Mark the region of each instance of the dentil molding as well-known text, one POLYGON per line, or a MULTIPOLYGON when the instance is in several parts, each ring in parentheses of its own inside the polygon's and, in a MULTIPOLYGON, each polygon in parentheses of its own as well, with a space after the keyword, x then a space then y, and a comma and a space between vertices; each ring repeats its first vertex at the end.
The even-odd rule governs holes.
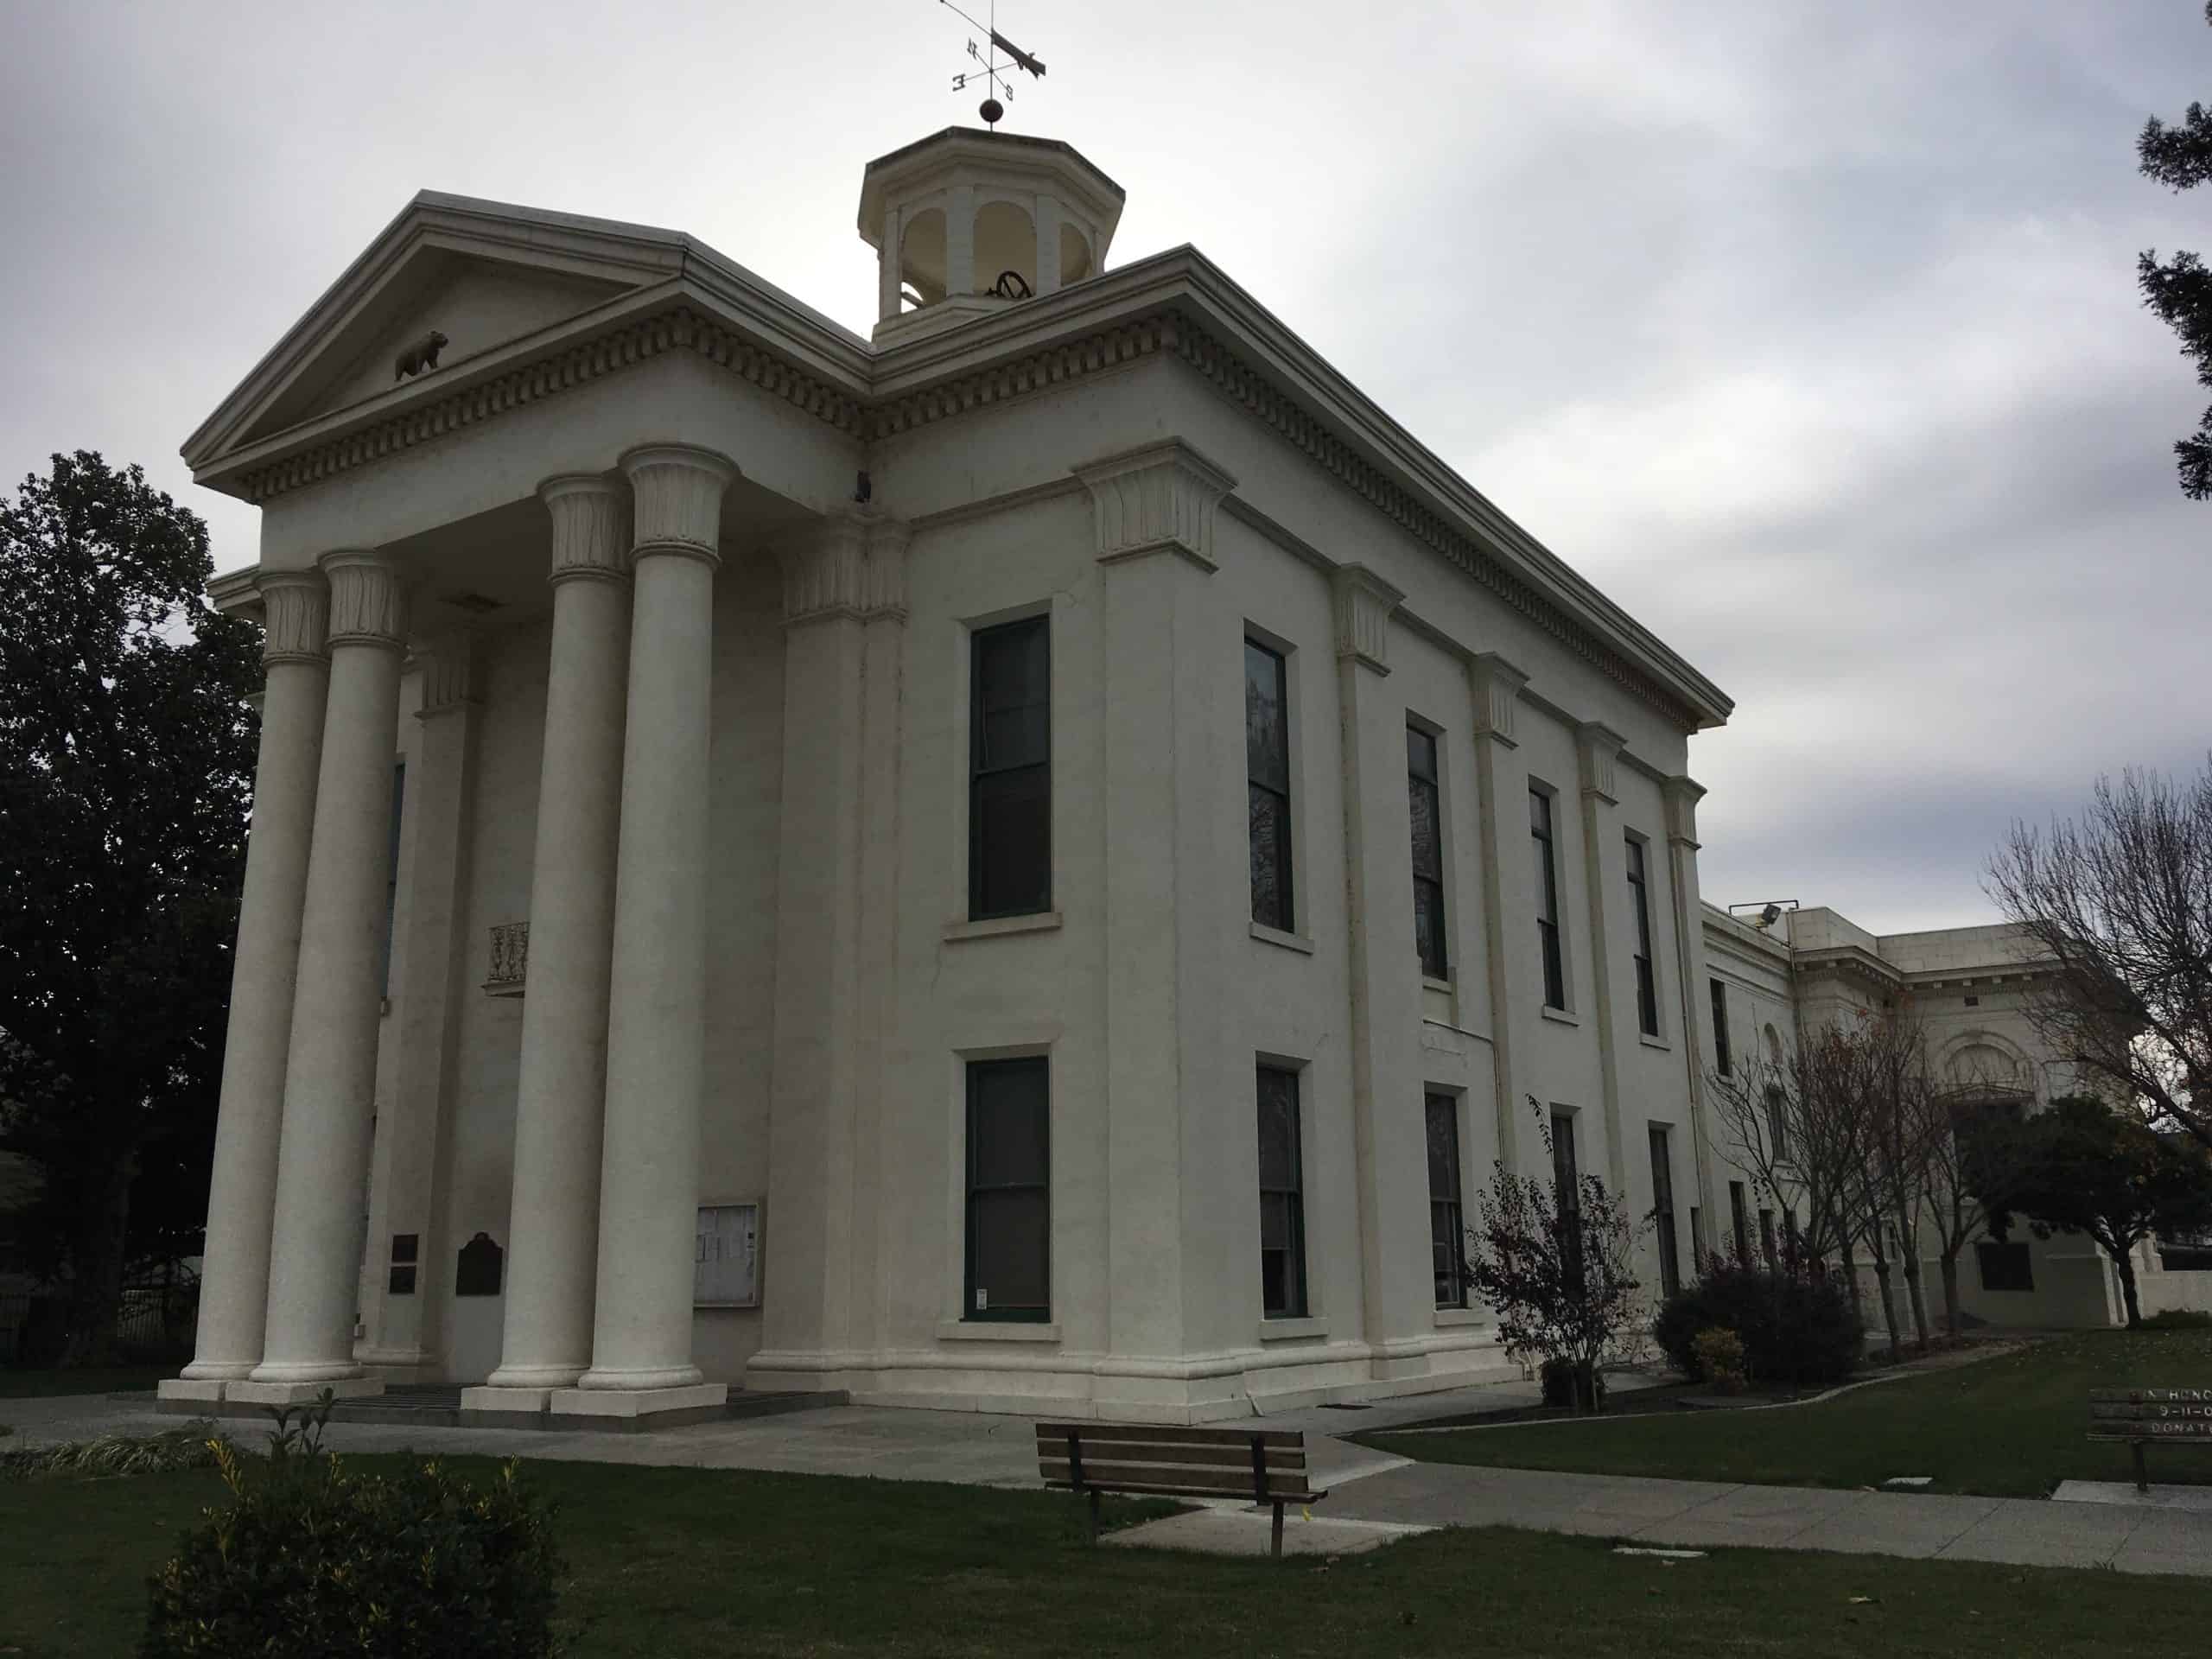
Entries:
POLYGON ((1351 564, 1339 567, 1331 574, 1335 651, 1339 660, 1352 660, 1382 675, 1388 675, 1389 620, 1407 595, 1364 566, 1351 564))
POLYGON ((1213 528, 1220 498, 1236 487, 1236 480, 1180 439, 1168 439, 1071 469, 1089 492, 1093 504, 1097 559, 1103 563, 1135 558, 1163 550, 1179 555, 1210 574, 1218 567, 1212 552, 1213 528))

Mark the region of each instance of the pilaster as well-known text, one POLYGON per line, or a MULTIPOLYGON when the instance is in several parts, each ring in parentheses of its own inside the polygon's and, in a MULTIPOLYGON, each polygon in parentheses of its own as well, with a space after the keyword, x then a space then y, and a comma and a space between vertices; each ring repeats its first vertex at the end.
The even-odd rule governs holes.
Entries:
POLYGON ((1484 653, 1471 659, 1468 668, 1474 722, 1484 912, 1496 1108, 1496 1141, 1499 1160, 1510 1170, 1518 1170, 1517 1147, 1522 1105, 1512 1061, 1511 997, 1513 952, 1507 930, 1527 925, 1522 906, 1509 903, 1504 861, 1510 855, 1525 857, 1528 775, 1514 735, 1521 694, 1529 679, 1527 672, 1497 653, 1484 653))
POLYGON ((1717 1238, 1726 1220, 1713 1174, 1709 1121, 1706 1105, 1706 1014, 1701 1002, 1707 977, 1704 957, 1696 810, 1707 790, 1687 775, 1675 775, 1663 781, 1662 794, 1669 849, 1669 893, 1675 925, 1681 1028, 1690 1112, 1696 1184, 1708 1239, 1717 1238))
POLYGON ((1103 563, 1143 557, 1161 550, 1176 554, 1209 574, 1217 568, 1211 548, 1214 520, 1220 498, 1236 486, 1236 480, 1180 439, 1170 439, 1115 454, 1072 470, 1089 492, 1093 504, 1097 558, 1103 563))
POLYGON ((1619 1014, 1613 988, 1616 938, 1611 919, 1617 911, 1612 858, 1615 848, 1623 848, 1621 880, 1625 881, 1624 848, 1618 817, 1617 763, 1625 739, 1601 722, 1587 721, 1577 728, 1581 830, 1594 1007, 1590 1012, 1598 1039, 1608 1184, 1617 1194, 1626 1194, 1627 1166, 1623 1136, 1619 1075, 1619 1014))

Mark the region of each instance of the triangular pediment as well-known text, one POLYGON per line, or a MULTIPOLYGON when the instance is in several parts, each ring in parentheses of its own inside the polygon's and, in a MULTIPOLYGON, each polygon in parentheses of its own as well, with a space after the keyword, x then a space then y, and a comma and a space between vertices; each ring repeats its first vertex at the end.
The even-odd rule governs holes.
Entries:
POLYGON ((320 422, 410 385, 448 379, 475 359, 677 276, 683 270, 689 239, 676 232, 425 193, 417 196, 286 335, 184 447, 185 458, 198 470, 283 432, 320 422), (411 375, 397 372, 396 359, 434 330, 445 337, 435 367, 411 375))

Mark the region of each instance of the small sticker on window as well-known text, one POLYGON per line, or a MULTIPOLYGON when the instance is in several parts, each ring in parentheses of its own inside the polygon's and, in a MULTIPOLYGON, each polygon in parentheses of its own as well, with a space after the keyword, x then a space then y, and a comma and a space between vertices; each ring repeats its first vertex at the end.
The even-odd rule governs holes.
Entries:
POLYGON ((987 1311, 988 1306, 988 1290, 979 1287, 974 1292, 974 1302, 976 1312, 987 1311))

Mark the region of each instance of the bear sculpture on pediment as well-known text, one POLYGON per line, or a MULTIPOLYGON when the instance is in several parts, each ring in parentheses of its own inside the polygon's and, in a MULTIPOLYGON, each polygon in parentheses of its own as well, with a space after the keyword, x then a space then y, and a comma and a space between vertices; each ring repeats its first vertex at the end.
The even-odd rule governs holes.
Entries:
POLYGON ((423 371, 436 369, 439 352, 449 343, 447 336, 436 329, 433 329, 401 350, 395 359, 395 382, 423 371))

